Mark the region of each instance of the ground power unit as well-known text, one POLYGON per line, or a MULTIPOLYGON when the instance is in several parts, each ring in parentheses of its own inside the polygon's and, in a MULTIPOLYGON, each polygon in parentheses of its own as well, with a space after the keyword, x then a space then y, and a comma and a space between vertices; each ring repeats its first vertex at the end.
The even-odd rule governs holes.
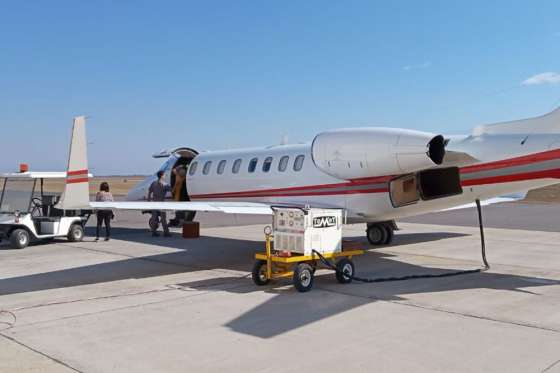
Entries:
POLYGON ((338 209, 322 209, 312 208, 308 209, 290 208, 274 208, 274 220, 273 225, 274 233, 274 250, 282 252, 289 252, 297 254, 311 255, 313 250, 315 250, 320 253, 334 253, 342 251, 342 210, 338 209))

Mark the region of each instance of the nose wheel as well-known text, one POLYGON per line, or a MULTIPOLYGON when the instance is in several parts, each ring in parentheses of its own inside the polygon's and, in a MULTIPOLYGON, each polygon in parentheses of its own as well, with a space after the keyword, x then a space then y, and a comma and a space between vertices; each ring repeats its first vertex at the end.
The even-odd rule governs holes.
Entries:
POLYGON ((392 222, 385 222, 383 223, 374 223, 368 224, 367 228, 366 233, 367 238, 370 244, 378 246, 379 245, 386 245, 391 243, 393 239, 394 235, 394 227, 392 222))

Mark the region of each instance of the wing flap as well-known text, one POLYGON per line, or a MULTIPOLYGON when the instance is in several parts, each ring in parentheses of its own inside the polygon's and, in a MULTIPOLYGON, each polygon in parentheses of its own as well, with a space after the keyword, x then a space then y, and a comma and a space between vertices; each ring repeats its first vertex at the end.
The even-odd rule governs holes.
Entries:
POLYGON ((173 202, 123 201, 115 201, 113 202, 90 202, 91 208, 98 210, 108 209, 119 210, 129 210, 144 211, 155 210, 178 211, 192 211, 215 212, 220 212, 228 214, 243 214, 266 215, 272 215, 272 211, 269 205, 259 203, 229 202, 173 202))

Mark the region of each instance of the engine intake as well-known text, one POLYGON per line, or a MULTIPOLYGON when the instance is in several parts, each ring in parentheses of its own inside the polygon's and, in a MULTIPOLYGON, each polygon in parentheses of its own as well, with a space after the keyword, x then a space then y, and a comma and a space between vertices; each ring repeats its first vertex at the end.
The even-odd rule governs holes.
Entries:
POLYGON ((313 160, 318 168, 329 175, 342 179, 350 179, 403 174, 433 167, 441 164, 445 155, 445 140, 443 136, 412 130, 388 128, 356 128, 354 129, 343 129, 324 132, 317 135, 313 141, 312 148, 313 160))

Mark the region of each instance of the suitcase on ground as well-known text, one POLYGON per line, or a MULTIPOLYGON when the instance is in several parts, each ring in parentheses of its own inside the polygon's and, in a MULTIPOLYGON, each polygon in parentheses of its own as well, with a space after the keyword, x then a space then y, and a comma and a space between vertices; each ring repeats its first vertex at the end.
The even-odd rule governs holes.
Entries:
POLYGON ((183 238, 198 238, 200 235, 200 227, 199 222, 185 222, 183 225, 183 230, 182 234, 183 238))

